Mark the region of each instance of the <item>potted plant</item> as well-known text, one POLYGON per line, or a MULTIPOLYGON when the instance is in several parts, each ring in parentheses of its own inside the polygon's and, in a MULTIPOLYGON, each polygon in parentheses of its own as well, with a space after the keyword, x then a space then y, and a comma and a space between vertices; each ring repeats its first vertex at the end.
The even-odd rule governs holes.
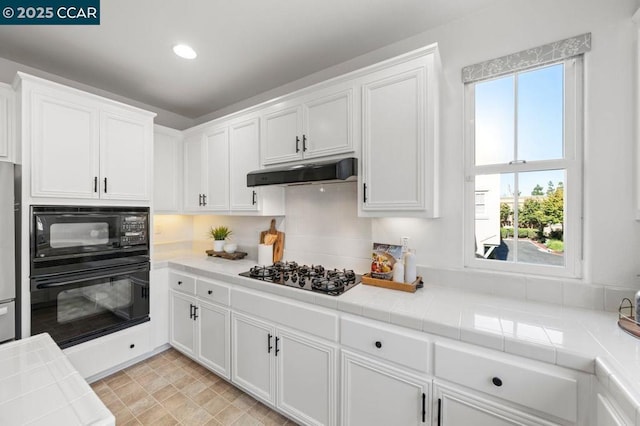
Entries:
POLYGON ((233 233, 228 227, 220 225, 222 226, 212 227, 209 232, 209 237, 214 239, 213 246, 213 251, 219 252, 223 251, 224 244, 226 239, 233 233))

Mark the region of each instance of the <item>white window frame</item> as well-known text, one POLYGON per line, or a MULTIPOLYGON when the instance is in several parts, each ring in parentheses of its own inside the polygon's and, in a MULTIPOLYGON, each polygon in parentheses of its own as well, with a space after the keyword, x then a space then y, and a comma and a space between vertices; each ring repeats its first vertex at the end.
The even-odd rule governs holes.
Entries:
POLYGON ((564 158, 557 160, 528 161, 524 163, 517 162, 510 164, 475 165, 475 85, 488 79, 466 83, 464 90, 464 138, 465 156, 464 251, 465 267, 478 269, 549 276, 580 278, 582 274, 583 251, 582 247, 583 227, 582 221, 583 207, 583 175, 583 96, 584 92, 583 79, 583 59, 581 55, 513 72, 494 77, 498 78, 564 63, 564 158), (541 265, 475 258, 475 175, 556 170, 566 170, 564 209, 564 266, 541 265))

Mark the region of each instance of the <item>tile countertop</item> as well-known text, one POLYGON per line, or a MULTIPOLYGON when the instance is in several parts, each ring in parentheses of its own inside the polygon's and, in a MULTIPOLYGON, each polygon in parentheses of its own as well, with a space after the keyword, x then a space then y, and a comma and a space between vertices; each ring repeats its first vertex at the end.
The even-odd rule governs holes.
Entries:
POLYGON ((0 425, 87 425, 104 426, 115 425, 115 418, 71 364, 61 350, 47 333, 0 345, 0 425))
POLYGON ((256 264, 254 260, 231 261, 223 259, 192 255, 176 258, 154 259, 154 268, 166 266, 242 286, 417 330, 561 366, 596 374, 601 383, 615 394, 624 397, 630 412, 635 413, 640 425, 640 341, 617 327, 617 313, 576 308, 499 297, 430 284, 413 294, 365 285, 360 285, 337 297, 276 285, 238 276, 256 264))

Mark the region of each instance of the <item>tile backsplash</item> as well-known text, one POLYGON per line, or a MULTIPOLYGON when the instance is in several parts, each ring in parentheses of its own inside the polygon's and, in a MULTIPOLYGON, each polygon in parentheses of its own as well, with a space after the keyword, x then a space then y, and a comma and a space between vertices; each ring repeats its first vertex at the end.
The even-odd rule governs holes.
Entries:
MULTIPOLYGON (((426 286, 439 285, 515 299, 600 310, 616 311, 622 297, 632 298, 636 290, 631 287, 587 283, 581 280, 561 279, 492 272, 440 265, 437 256, 443 242, 435 238, 425 238, 432 235, 435 227, 432 220, 397 218, 366 219, 357 215, 357 182, 289 186, 285 188, 286 217, 276 217, 276 227, 285 233, 284 259, 306 264, 321 264, 329 268, 348 268, 362 274, 370 269, 370 253, 373 242, 399 243, 400 234, 410 236, 410 246, 417 249, 418 273, 423 276, 426 286)), ((247 252, 250 259, 256 259, 260 232, 269 228, 272 217, 213 215, 155 215, 154 220, 154 253, 173 252, 203 253, 212 247, 212 240, 206 236, 211 226, 226 225, 233 230, 231 240, 238 244, 238 250, 247 252)))
POLYGON ((370 253, 372 245, 372 228, 371 219, 357 216, 357 187, 355 182, 338 183, 291 186, 286 188, 286 228, 285 259, 307 264, 318 263, 331 268, 349 268, 361 273, 370 270, 370 253))

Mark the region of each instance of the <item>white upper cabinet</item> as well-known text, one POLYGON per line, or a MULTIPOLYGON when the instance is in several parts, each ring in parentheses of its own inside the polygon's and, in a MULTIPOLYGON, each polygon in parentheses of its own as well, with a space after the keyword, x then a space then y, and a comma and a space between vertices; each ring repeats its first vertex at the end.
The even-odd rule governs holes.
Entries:
POLYGON ((15 161, 14 154, 14 122, 14 92, 10 86, 0 83, 0 161, 15 161))
POLYGON ((262 139, 262 164, 267 165, 340 154, 354 152, 353 141, 353 87, 346 85, 336 85, 328 89, 318 90, 306 95, 265 110, 262 116, 263 120, 262 139))
POLYGON ((393 60, 396 64, 367 75, 360 80, 362 87, 362 132, 361 183, 359 190, 361 203, 359 213, 364 216, 382 216, 389 215, 437 217, 438 173, 437 125, 438 121, 437 112, 438 89, 436 72, 437 52, 435 48, 420 51, 420 56, 406 58, 400 62, 393 60))
POLYGON ((260 210, 259 189, 247 187, 247 173, 259 168, 259 118, 253 118, 251 119, 232 124, 229 129, 230 139, 230 153, 229 157, 230 169, 230 205, 232 210, 252 211, 256 211, 260 210))
POLYGON ((31 97, 32 102, 31 115, 27 119, 32 125, 25 124, 31 136, 31 167, 32 197, 99 198, 100 183, 99 178, 99 144, 100 140, 99 125, 99 110, 95 104, 89 104, 80 96, 58 92, 50 94, 34 90, 31 97))
POLYGON ((156 212, 174 213, 179 212, 181 207, 182 187, 182 132, 161 126, 154 125, 154 184, 153 207, 156 212))
POLYGON ((22 135, 23 150, 31 156, 31 196, 38 197, 124 200, 146 201, 150 199, 152 186, 153 120, 154 114, 25 74, 19 72, 23 108, 22 135))
POLYGON ((205 133, 204 142, 206 150, 206 155, 202 157, 206 159, 205 167, 207 171, 206 187, 205 200, 204 198, 205 209, 219 211, 229 209, 229 131, 226 127, 211 129, 211 130, 205 133))
POLYGON ((212 211, 233 214, 284 215, 284 190, 278 187, 262 189, 247 188, 246 183, 247 173, 259 168, 260 137, 259 128, 259 117, 242 117, 234 121, 218 122, 209 127, 187 131, 184 141, 184 211, 212 211))
POLYGON ((152 171, 151 165, 153 142, 153 125, 152 120, 142 120, 138 117, 121 111, 102 111, 100 117, 100 173, 102 180, 102 191, 99 198, 107 199, 128 200, 150 200, 152 171))
POLYGON ((184 157, 184 181, 183 202, 184 210, 189 211, 193 211, 203 208, 203 204, 202 197, 205 191, 204 186, 205 180, 203 174, 206 170, 204 167, 204 133, 196 132, 198 133, 189 134, 185 136, 183 147, 184 157))
POLYGON ((262 136, 264 152, 262 162, 265 165, 297 160, 302 158, 302 110, 301 106, 297 105, 293 107, 282 109, 263 115, 263 134, 262 136))

